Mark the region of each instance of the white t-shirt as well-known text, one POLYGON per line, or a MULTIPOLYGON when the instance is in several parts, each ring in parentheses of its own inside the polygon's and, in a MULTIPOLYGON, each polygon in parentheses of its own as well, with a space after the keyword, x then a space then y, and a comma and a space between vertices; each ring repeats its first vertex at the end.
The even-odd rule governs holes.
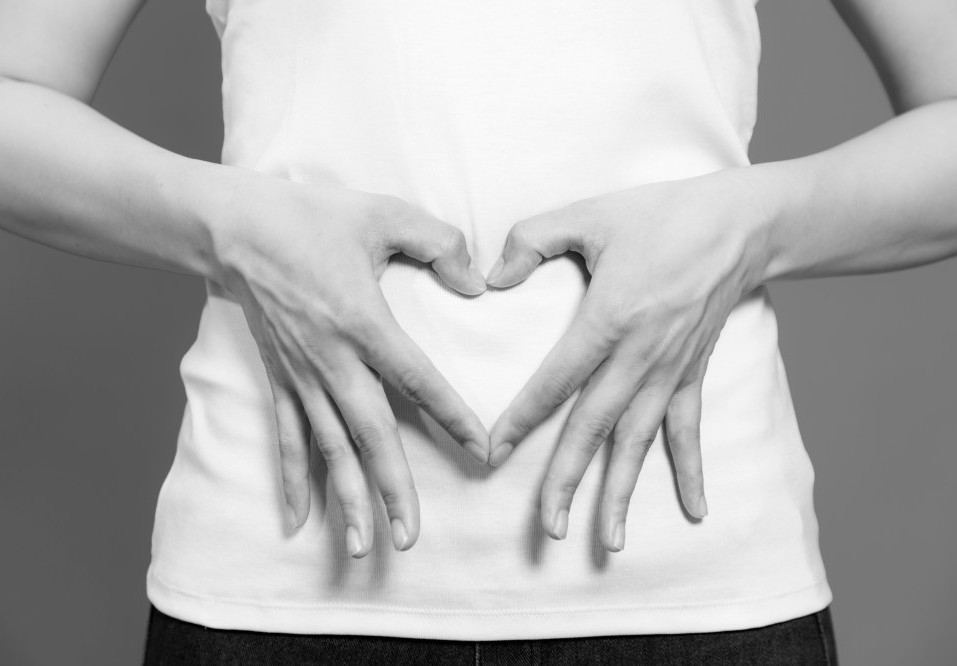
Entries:
MULTIPOLYGON (((417 544, 406 553, 393 550, 384 507, 378 499, 373 551, 360 561, 347 556, 342 515, 319 462, 309 521, 296 533, 285 528, 271 391, 240 306, 211 283, 196 342, 181 361, 187 402, 174 464, 159 496, 147 595, 166 614, 212 627, 298 633, 366 634, 465 640, 522 639, 599 635, 717 631, 761 626, 818 611, 832 600, 821 559, 812 496, 814 472, 801 440, 779 351, 775 313, 764 286, 747 295, 732 311, 711 357, 703 387, 702 450, 710 514, 702 521, 689 520, 682 509, 661 431, 645 461, 627 519, 628 545, 621 553, 607 553, 598 542, 595 517, 608 446, 603 446, 586 472, 572 508, 566 541, 554 542, 541 531, 538 503, 542 478, 575 395, 528 437, 499 469, 476 463, 429 418, 392 390, 389 395, 421 501, 421 530, 417 544)), ((483 272, 494 262, 514 221, 584 198, 650 182, 688 177, 748 163, 747 148, 754 122, 760 41, 753 0, 208 0, 207 7, 223 43, 225 162, 292 179, 397 195, 462 229, 483 272)), ((490 428, 566 328, 587 286, 579 261, 567 256, 543 264, 524 284, 473 298, 458 296, 415 261, 394 261, 380 280, 395 317, 490 428)))

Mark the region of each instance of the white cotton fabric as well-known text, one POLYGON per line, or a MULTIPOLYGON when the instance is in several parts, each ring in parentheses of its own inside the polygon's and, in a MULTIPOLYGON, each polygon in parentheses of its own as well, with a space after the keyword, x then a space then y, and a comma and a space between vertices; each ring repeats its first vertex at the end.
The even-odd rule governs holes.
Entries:
MULTIPOLYGON (((711 358, 703 387, 702 444, 709 517, 694 522, 683 512, 661 431, 646 458, 628 515, 625 551, 607 554, 598 541, 594 520, 608 445, 599 450, 574 498, 566 541, 552 542, 540 528, 538 505, 541 481, 574 397, 527 438, 500 469, 477 464, 418 408, 389 392, 421 503, 421 535, 409 552, 394 552, 384 508, 376 495, 375 547, 365 559, 347 556, 342 515, 318 462, 309 522, 293 534, 284 525, 273 407, 263 366, 239 305, 211 283, 195 343, 180 364, 187 402, 174 463, 159 495, 148 579, 149 600, 168 615, 212 627, 295 633, 366 634, 465 640, 513 639, 730 630, 768 625, 820 610, 832 600, 820 554, 812 494, 814 473, 800 435, 778 346, 776 317, 765 287, 748 294, 730 314, 711 358)), ((225 127, 224 162, 291 179, 396 195, 462 229, 483 272, 491 268, 514 221, 593 195, 748 164, 747 149, 755 117, 759 35, 753 0, 208 0, 207 9, 221 37, 225 127)), ((570 255, 545 263, 521 286, 468 299, 450 291, 424 266, 400 259, 386 269, 381 285, 396 318, 490 428, 570 322, 587 285, 579 262, 570 255)), ((336 248, 315 248, 316 262, 336 248)), ((655 250, 635 247, 635 261, 655 250)))

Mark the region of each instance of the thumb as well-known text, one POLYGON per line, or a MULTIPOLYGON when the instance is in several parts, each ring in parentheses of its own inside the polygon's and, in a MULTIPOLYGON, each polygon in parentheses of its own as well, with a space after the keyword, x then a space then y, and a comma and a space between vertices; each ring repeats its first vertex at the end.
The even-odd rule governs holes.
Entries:
POLYGON ((588 260, 585 238, 587 226, 595 222, 585 214, 579 202, 569 206, 530 217, 515 223, 508 234, 502 254, 487 276, 486 281, 488 285, 499 288, 511 287, 527 279, 543 259, 549 258, 571 251, 581 254, 588 260))
POLYGON ((410 210, 393 224, 389 239, 391 248, 419 261, 430 263, 435 271, 448 286, 462 294, 471 295, 479 295, 486 290, 486 282, 481 272, 475 265, 468 251, 466 239, 461 230, 436 218, 423 210, 410 205, 410 210))

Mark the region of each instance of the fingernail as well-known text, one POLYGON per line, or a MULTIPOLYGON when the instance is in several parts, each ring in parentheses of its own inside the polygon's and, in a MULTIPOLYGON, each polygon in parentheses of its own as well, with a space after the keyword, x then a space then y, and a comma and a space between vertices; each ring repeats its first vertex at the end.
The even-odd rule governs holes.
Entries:
POLYGON ((484 291, 487 285, 484 277, 474 261, 469 264, 469 274, 477 288, 484 291))
POLYGON ((513 444, 505 442, 492 451, 488 463, 493 467, 501 465, 510 454, 514 448, 513 444))
POLYGON ((397 550, 403 550, 409 540, 409 537, 404 525, 400 519, 396 518, 391 520, 391 525, 392 537, 394 545, 397 550))
POLYGON ((625 529, 625 525, 624 521, 620 521, 614 528, 612 536, 612 546, 616 553, 624 549, 625 529))
POLYGON ((469 441, 465 443, 464 447, 475 459, 484 464, 488 464, 488 452, 486 448, 473 441, 469 441))
POLYGON ((489 284, 493 286, 495 281, 501 274, 504 266, 504 257, 500 257, 493 266, 485 280, 489 284))
POLYGON ((703 517, 708 515, 708 506, 704 494, 701 494, 698 504, 699 516, 703 518, 703 517))
POLYGON ((558 539, 565 539, 567 532, 568 517, 569 513, 567 509, 562 508, 557 514, 553 522, 553 532, 558 539))
POLYGON ((298 529, 301 525, 299 518, 295 510, 292 505, 287 503, 286 506, 286 512, 285 510, 287 525, 292 529, 298 529))
POLYGON ((358 531, 356 527, 349 525, 346 529, 346 545, 350 556, 355 557, 362 549, 362 542, 358 531))

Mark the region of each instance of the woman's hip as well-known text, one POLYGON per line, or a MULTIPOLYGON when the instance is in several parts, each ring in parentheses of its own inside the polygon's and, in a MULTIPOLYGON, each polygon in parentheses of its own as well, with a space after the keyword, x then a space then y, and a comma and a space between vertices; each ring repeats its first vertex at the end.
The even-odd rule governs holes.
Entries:
POLYGON ((151 607, 144 664, 172 666, 187 664, 194 666, 271 664, 277 666, 297 664, 415 664, 425 663, 462 666, 527 664, 563 666, 577 664, 725 665, 810 665, 833 666, 838 664, 833 621, 829 606, 814 613, 762 627, 739 630, 698 633, 596 636, 533 640, 463 641, 367 635, 289 634, 212 629, 173 618, 151 607))

